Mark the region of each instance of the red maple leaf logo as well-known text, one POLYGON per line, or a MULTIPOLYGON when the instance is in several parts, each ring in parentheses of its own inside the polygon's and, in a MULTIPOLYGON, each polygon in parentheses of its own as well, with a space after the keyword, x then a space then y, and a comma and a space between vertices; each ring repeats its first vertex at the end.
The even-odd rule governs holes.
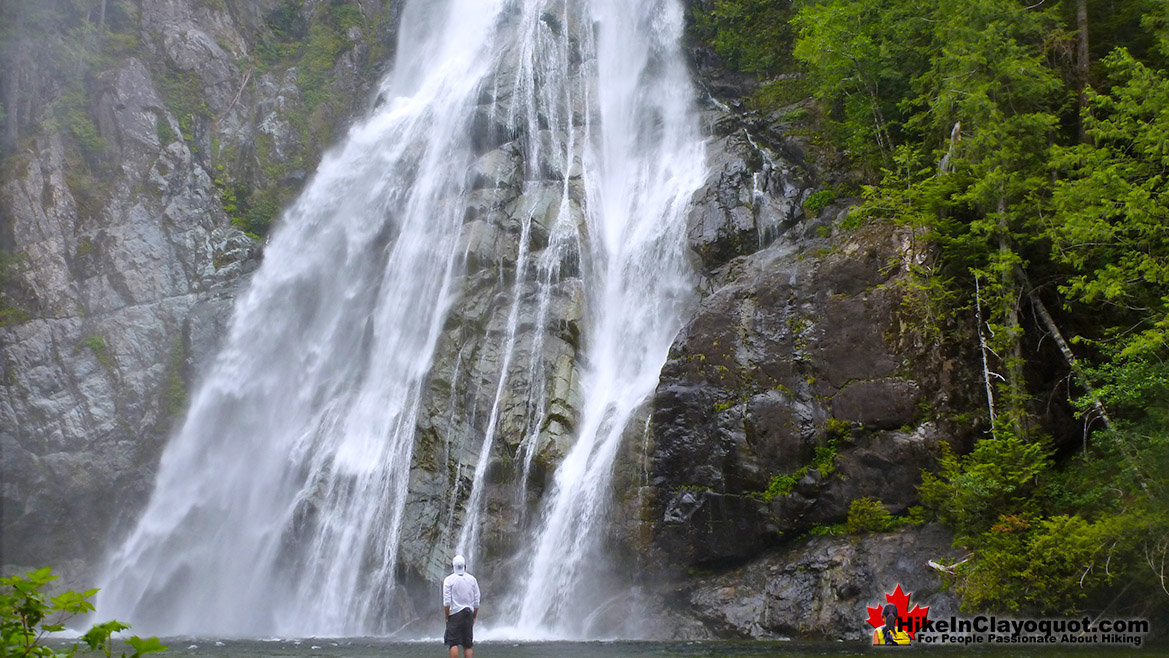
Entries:
MULTIPOLYGON (((915 604, 913 610, 909 610, 910 593, 903 592, 899 583, 894 592, 885 594, 886 603, 892 603, 897 607, 898 615, 898 627, 906 632, 911 639, 916 639, 915 634, 928 619, 928 607, 922 607, 915 604)), ((880 605, 876 607, 866 607, 869 614, 867 622, 874 628, 878 628, 884 626, 884 619, 882 615, 884 606, 880 605)))

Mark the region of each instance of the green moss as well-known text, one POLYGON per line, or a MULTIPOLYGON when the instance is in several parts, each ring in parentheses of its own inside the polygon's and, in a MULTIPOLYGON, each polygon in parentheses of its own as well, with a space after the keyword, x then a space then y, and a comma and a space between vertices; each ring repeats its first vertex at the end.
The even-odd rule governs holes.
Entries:
POLYGON ((827 478, 832 476, 835 472, 835 463, 837 456, 837 450, 834 441, 828 445, 815 447, 814 452, 813 460, 810 466, 816 470, 822 478, 827 478))
POLYGON ((347 32, 351 27, 364 27, 365 22, 365 18, 358 5, 352 4, 334 4, 329 9, 329 17, 336 29, 343 33, 347 32))
POLYGON ((90 238, 82 238, 79 242, 75 254, 75 259, 81 259, 95 252, 96 247, 90 238))
POLYGON ((343 34, 339 30, 318 22, 310 28, 309 38, 300 61, 300 69, 298 84, 310 112, 327 98, 327 88, 332 79, 332 72, 338 55, 344 50, 348 43, 343 34))
POLYGON ((140 54, 142 51, 142 46, 140 41, 136 35, 129 33, 114 33, 112 32, 105 35, 105 52, 109 55, 120 57, 140 54))
POLYGON ((174 132, 165 116, 158 116, 156 119, 156 132, 160 145, 165 146, 173 142, 175 138, 174 132))
POLYGON ((806 475, 807 467, 804 467, 792 474, 782 475, 777 475, 772 478, 767 489, 758 496, 764 501, 769 502, 777 497, 788 495, 803 476, 806 475))
POLYGON ((796 335, 800 334, 806 330, 810 324, 810 321, 798 315, 793 314, 786 317, 786 324, 788 329, 791 334, 796 335))
POLYGON ((848 421, 843 420, 833 417, 829 417, 825 422, 824 429, 829 441, 833 443, 838 440, 847 440, 851 432, 852 424, 848 421))
POLYGON ((8 300, 6 294, 0 297, 0 327, 4 327, 24 323, 31 319, 30 314, 26 311, 13 304, 8 300))
POLYGON ((116 363, 103 338, 97 335, 93 335, 84 340, 84 345, 92 351, 99 362, 109 370, 114 370, 116 363))
POLYGON ((863 212, 859 212, 855 207, 849 211, 845 217, 840 223, 841 228, 848 230, 855 230, 866 224, 866 219, 863 212))
POLYGON ((271 224, 278 215, 282 207, 281 203, 277 200, 280 194, 280 189, 269 188, 255 193, 250 197, 246 208, 234 223, 250 235, 257 238, 266 234, 270 228, 271 224))
POLYGON ((178 416, 185 410, 188 400, 188 393, 181 375, 182 367, 186 357, 186 352, 181 339, 175 341, 171 351, 171 356, 168 370, 168 374, 163 396, 164 413, 171 418, 178 416))
POLYGON ((847 531, 847 525, 843 523, 835 524, 818 524, 812 527, 808 532, 811 536, 832 536, 845 534, 847 531))
POLYGON ((89 115, 87 95, 81 89, 71 89, 63 94, 54 105, 54 117, 59 128, 66 130, 75 140, 81 152, 88 161, 92 162, 101 158, 107 150, 107 144, 89 115))
POLYGON ((215 178, 214 183, 219 193, 222 208, 227 215, 232 218, 233 225, 237 222, 238 205, 234 187, 222 178, 215 178))
POLYGON ((206 99, 201 80, 195 75, 171 69, 160 81, 160 89, 165 105, 178 120, 183 139, 189 141, 193 139, 196 126, 212 118, 212 114, 206 103, 206 99))
POLYGON ((76 163, 65 171, 65 181, 74 200, 79 215, 84 218, 92 218, 99 214, 104 205, 105 195, 102 185, 96 177, 81 163, 76 163))
POLYGON ((30 319, 30 314, 15 302, 8 293, 9 287, 14 284, 19 273, 24 266, 27 258, 25 254, 5 251, 0 251, 0 327, 23 323, 30 319))
MULTIPOLYGON (((811 97, 811 89, 807 82, 801 77, 786 77, 763 84, 748 100, 748 107, 753 110, 767 112, 786 107, 811 97)), ((783 115, 780 121, 804 121, 808 116, 807 110, 799 108, 783 115)))
POLYGON ((779 496, 787 496, 794 488, 811 470, 815 470, 822 480, 831 477, 835 472, 835 463, 837 456, 837 447, 835 438, 830 438, 826 444, 815 447, 813 457, 810 463, 806 464, 790 474, 778 474, 773 476, 766 491, 751 494, 767 503, 779 496))

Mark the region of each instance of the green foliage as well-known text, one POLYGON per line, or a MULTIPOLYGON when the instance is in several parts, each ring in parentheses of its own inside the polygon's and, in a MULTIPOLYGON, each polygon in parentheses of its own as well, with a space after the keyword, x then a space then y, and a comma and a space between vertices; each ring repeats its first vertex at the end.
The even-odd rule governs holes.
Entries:
POLYGON ((808 531, 811 536, 832 536, 845 534, 848 530, 846 524, 827 524, 829 525, 819 524, 814 526, 808 531))
POLYGON ((925 473, 919 490, 923 503, 935 513, 939 519, 956 529, 965 538, 985 532, 1003 514, 1033 514, 1037 512, 1033 495, 1039 483, 1037 478, 1050 467, 1050 450, 1040 443, 1028 443, 1006 430, 980 440, 969 455, 957 456, 945 444, 938 474, 925 473))
POLYGON ((837 455, 837 448, 834 440, 831 440, 828 445, 820 445, 815 447, 813 459, 810 468, 815 469, 821 478, 829 478, 835 471, 835 462, 837 455))
MULTIPOLYGON (((67 591, 51 597, 44 590, 55 577, 47 567, 23 575, 0 579, 0 656, 7 658, 73 658, 81 651, 99 652, 108 658, 113 655, 113 635, 130 627, 116 620, 96 624, 81 636, 85 649, 76 643, 63 650, 46 645, 44 641, 53 633, 64 631, 67 620, 95 610, 91 600, 98 590, 92 589, 81 592, 67 591)), ((120 658, 135 658, 167 649, 157 638, 141 638, 134 636, 126 641, 134 652, 128 656, 123 652, 120 658)))
POLYGON ((164 408, 167 416, 173 418, 181 414, 186 407, 188 400, 188 393, 182 377, 182 369, 186 356, 186 352, 182 340, 180 339, 175 341, 171 351, 171 357, 168 372, 167 381, 164 393, 164 408))
MULTIPOLYGON (((748 105, 751 110, 769 111, 803 101, 810 97, 810 87, 804 76, 788 75, 763 83, 759 88, 748 100, 748 105)), ((808 118, 808 111, 803 108, 797 108, 780 117, 780 121, 801 121, 808 118)))
POLYGON ((806 466, 795 473, 786 475, 782 474, 773 476, 768 487, 760 496, 763 501, 769 502, 775 498, 785 496, 791 493, 795 486, 799 481, 807 472, 806 466))
POLYGON ((1069 614, 1081 609, 1085 601, 1121 577, 1132 578, 1133 567, 1139 565, 1142 541, 1151 527, 1145 518, 1134 515, 1115 515, 1090 522, 1078 515, 1057 515, 1046 518, 1004 514, 978 541, 979 559, 960 566, 958 588, 967 609, 995 609, 1011 611, 1035 611, 1041 614, 1069 614))
POLYGON ((165 116, 158 116, 156 119, 156 132, 160 145, 165 146, 173 142, 175 138, 174 132, 168 120, 165 116))
POLYGON ((1071 266, 1075 273, 1060 290, 1070 299, 1101 309, 1113 322, 1106 322, 1099 348, 1117 359, 1114 368, 1134 363, 1139 370, 1146 359, 1162 360, 1169 355, 1169 222, 1169 192, 1165 184, 1165 135, 1169 128, 1169 77, 1142 64, 1121 48, 1102 62, 1114 83, 1110 94, 1087 93, 1089 103, 1082 118, 1093 143, 1057 148, 1051 165, 1062 177, 1054 187, 1051 204, 1054 211, 1047 231, 1055 261, 1071 266))
POLYGON ((54 114, 59 124, 73 136, 87 160, 94 161, 100 158, 106 151, 107 145, 89 115, 87 105, 87 97, 83 92, 76 90, 71 90, 62 95, 54 106, 54 114))
POLYGON ((1074 462, 1063 472, 1053 472, 1046 449, 1023 443, 1001 427, 994 437, 981 440, 971 454, 962 458, 946 453, 939 476, 925 475, 920 491, 925 503, 960 536, 956 541, 974 550, 973 557, 956 568, 955 589, 961 594, 965 609, 1065 614, 1080 610, 1087 601, 1105 596, 1116 583, 1156 596, 1160 574, 1147 568, 1148 560, 1164 557, 1169 540, 1169 522, 1165 496, 1169 455, 1169 433, 1139 439, 1130 435, 1122 441, 1146 467, 1143 473, 1132 469, 1118 452, 1121 441, 1105 432, 1096 437, 1092 454, 1074 462), (1137 492, 1156 492, 1152 497, 1137 492))
POLYGON ((105 342, 101 336, 94 335, 85 339, 84 345, 92 351, 99 362, 106 368, 111 370, 115 367, 116 363, 105 342))
POLYGON ((92 240, 87 237, 79 240, 75 255, 75 259, 81 259, 87 257, 96 251, 96 247, 92 240))
POLYGON ((183 139, 188 140, 194 139, 196 127, 212 118, 212 114, 207 104, 202 82, 198 76, 186 72, 170 69, 160 82, 160 90, 166 106, 178 120, 183 139))
POLYGON ((1165 179, 1169 105, 1169 15, 1161 2, 1142 0, 1116 7, 1090 6, 1091 63, 1085 108, 1078 108, 1080 75, 1074 56, 1078 28, 1073 4, 1026 3, 1013 0, 912 2, 908 0, 827 0, 802 5, 793 22, 799 34, 793 51, 804 67, 829 135, 871 178, 845 226, 892 220, 909 228, 917 252, 932 255, 904 279, 902 315, 914 333, 931 340, 953 333, 955 322, 982 331, 993 397, 991 430, 964 457, 945 451, 936 474, 925 474, 919 492, 930 513, 949 526, 973 555, 956 569, 955 586, 971 608, 1064 613, 1124 591, 1138 612, 1161 602, 1160 572, 1148 569, 1169 553, 1169 373, 1169 189, 1165 179), (1083 415, 1091 437, 1068 432, 1048 438, 1039 419, 1053 403, 1052 384, 1037 381, 1070 370, 1074 386, 1064 404, 1083 415), (1028 298, 1047 299, 1079 359, 1074 366, 1045 344, 1052 329, 1035 317, 1028 298), (1100 403, 1109 411, 1111 425, 1096 424, 1100 403))
POLYGON ((328 88, 334 79, 334 69, 338 56, 352 45, 347 36, 349 28, 362 26, 366 20, 357 5, 343 3, 328 4, 326 13, 309 27, 308 38, 299 54, 299 72, 298 84, 310 113, 328 98, 328 88))
MULTIPOLYGON (((835 461, 837 457, 837 439, 833 429, 829 428, 827 444, 815 446, 812 461, 790 474, 780 474, 773 476, 766 490, 756 495, 765 502, 769 502, 777 497, 789 495, 799 481, 814 469, 822 480, 831 477, 835 471, 835 461)), ((844 423, 845 431, 850 427, 848 423, 844 423)))
POLYGON ((835 190, 829 189, 822 189, 813 193, 806 198, 803 204, 803 208, 808 215, 812 217, 818 217, 822 210, 836 199, 836 194, 835 190))
POLYGON ((311 110, 327 98, 327 84, 331 79, 337 57, 347 45, 344 35, 327 25, 316 23, 310 29, 309 38, 301 59, 298 83, 307 105, 311 110))
POLYGON ((366 21, 359 6, 355 4, 339 3, 334 3, 329 9, 329 19, 337 31, 344 33, 354 27, 362 28, 366 21))
POLYGON ((835 441, 843 441, 843 439, 848 439, 852 431, 852 424, 848 421, 843 421, 839 418, 833 416, 828 418, 824 422, 824 433, 835 446, 835 441))
POLYGON ((897 521, 881 502, 870 497, 854 499, 850 505, 846 523, 847 532, 855 534, 866 532, 886 532, 896 527, 897 521))
POLYGON ((899 104, 907 94, 909 82, 924 66, 927 51, 913 47, 922 42, 927 18, 916 4, 895 0, 856 2, 849 0, 830 0, 822 3, 808 3, 802 7, 791 22, 799 32, 793 54, 808 69, 813 93, 828 111, 828 127, 836 142, 861 163, 880 162, 888 157, 903 120, 899 104))
POLYGON ((15 285, 17 277, 24 266, 27 258, 25 254, 16 252, 0 251, 0 327, 22 323, 30 319, 29 313, 13 300, 9 292, 10 286, 15 285))
POLYGON ((716 0, 711 11, 697 13, 695 26, 698 36, 715 50, 731 68, 744 72, 765 75, 791 70, 793 63, 790 55, 793 33, 789 22, 793 11, 791 2, 771 0, 716 0))
POLYGON ((82 163, 77 163, 65 172, 65 182, 75 202, 79 215, 87 218, 97 216, 105 203, 106 193, 97 177, 82 163))

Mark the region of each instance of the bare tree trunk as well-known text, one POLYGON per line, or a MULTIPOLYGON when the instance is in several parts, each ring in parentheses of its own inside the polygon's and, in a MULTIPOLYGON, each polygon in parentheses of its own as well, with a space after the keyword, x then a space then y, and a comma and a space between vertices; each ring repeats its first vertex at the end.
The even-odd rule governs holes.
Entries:
MULTIPOLYGON (((1092 401, 1094 410, 1108 429, 1113 429, 1113 423, 1103 404, 1092 387, 1090 381, 1052 317, 1033 289, 1028 296, 1039 317, 1050 333, 1072 371, 1086 391, 1092 401)), ((1128 463, 1143 491, 1150 495, 1146 479, 1140 469, 1138 459, 1118 433, 1114 437, 1117 448, 1128 463)))
POLYGON ((104 33, 105 21, 107 5, 107 0, 100 0, 100 5, 98 25, 98 29, 99 35, 104 33))
POLYGON ((1110 430, 1114 426, 1102 402, 1097 396, 1081 366, 1046 307, 1035 292, 1031 290, 1029 298, 1039 317, 1047 329, 1075 375, 1087 391, 1089 396, 1093 403, 1093 407, 1099 417, 1110 430))
MULTIPOLYGON (((1087 107, 1087 89, 1089 82, 1090 66, 1088 10, 1088 0, 1078 0, 1077 7, 1077 20, 1078 36, 1076 58, 1076 63, 1079 91, 1079 105, 1081 112, 1087 107)), ((1090 141, 1082 115, 1079 121, 1079 142, 1088 144, 1090 141)))

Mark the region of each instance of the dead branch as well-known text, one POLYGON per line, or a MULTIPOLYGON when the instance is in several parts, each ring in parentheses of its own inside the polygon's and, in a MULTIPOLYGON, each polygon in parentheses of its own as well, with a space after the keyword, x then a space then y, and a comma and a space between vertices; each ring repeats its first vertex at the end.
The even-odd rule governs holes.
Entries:
POLYGON ((1092 401, 1094 409, 1108 429, 1112 429, 1113 424, 1102 402, 1091 387, 1085 374, 1051 315, 1034 290, 1029 293, 1029 298, 1039 317, 1043 322, 1073 372, 1088 392, 1089 396, 1092 401))
POLYGON ((978 335, 981 351, 984 378, 991 424, 993 427, 996 417, 993 389, 987 355, 989 350, 985 336, 982 328, 984 323, 981 305, 979 276, 975 274, 976 292, 976 314, 978 335))
POLYGON ((970 556, 968 556, 955 563, 948 565, 944 565, 933 560, 928 560, 927 563, 931 568, 954 576, 957 567, 969 561, 970 556))

